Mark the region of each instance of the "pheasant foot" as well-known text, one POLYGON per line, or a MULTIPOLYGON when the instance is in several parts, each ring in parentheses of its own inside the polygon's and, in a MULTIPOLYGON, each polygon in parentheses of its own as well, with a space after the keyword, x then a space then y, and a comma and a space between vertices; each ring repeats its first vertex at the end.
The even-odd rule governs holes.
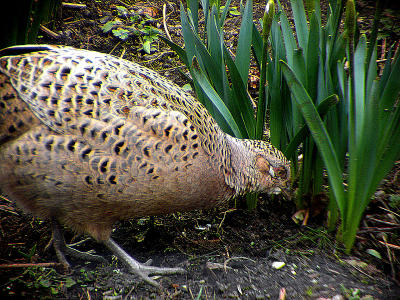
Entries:
POLYGON ((78 259, 89 261, 102 262, 102 263, 107 262, 102 256, 92 254, 85 252, 80 251, 73 248, 66 244, 62 231, 58 222, 54 219, 52 219, 51 222, 52 233, 52 237, 49 243, 45 248, 49 248, 51 244, 53 245, 58 259, 65 269, 66 270, 70 270, 70 265, 68 261, 65 256, 65 254, 74 257, 78 259))
POLYGON ((150 266, 152 260, 150 260, 143 264, 138 262, 133 258, 118 245, 115 241, 110 238, 107 242, 104 243, 112 252, 115 255, 128 267, 130 272, 137 275, 147 283, 160 288, 160 284, 150 277, 150 275, 163 275, 178 274, 182 274, 186 272, 184 269, 176 267, 177 268, 160 267, 150 266))

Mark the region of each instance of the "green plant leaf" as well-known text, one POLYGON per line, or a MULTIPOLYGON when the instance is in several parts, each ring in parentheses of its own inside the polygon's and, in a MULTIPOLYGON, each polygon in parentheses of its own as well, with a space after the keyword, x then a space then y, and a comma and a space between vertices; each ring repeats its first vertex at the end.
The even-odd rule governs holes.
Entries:
POLYGON ((252 39, 252 48, 258 67, 259 70, 261 65, 263 47, 263 43, 261 35, 257 28, 255 24, 253 24, 252 39))
MULTIPOLYGON (((309 132, 307 125, 304 125, 295 136, 295 137, 291 139, 291 141, 287 147, 284 152, 285 156, 290 157, 291 157, 299 146, 304 140, 307 136, 309 132)), ((337 95, 332 95, 321 101, 321 102, 318 107, 317 111, 321 118, 323 118, 328 112, 328 111, 338 103, 339 99, 337 95)))
POLYGON ((291 0, 291 6, 293 13, 295 23, 296 33, 299 45, 299 47, 305 50, 307 49, 308 39, 308 28, 306 16, 303 1, 293 0, 291 0))
POLYGON ((146 53, 150 54, 151 52, 151 42, 147 40, 143 42, 143 49, 146 53))
POLYGON ((319 51, 319 24, 315 13, 312 13, 310 19, 310 28, 307 48, 306 55, 306 74, 307 72, 306 81, 306 87, 309 94, 312 99, 317 99, 318 75, 319 59, 321 55, 319 51))
POLYGON ((238 44, 236 52, 235 62, 243 83, 247 85, 248 76, 250 63, 250 57, 252 38, 252 30, 253 26, 252 19, 252 0, 247 0, 246 3, 242 19, 238 40, 238 44))
POLYGON ((186 66, 189 67, 189 63, 188 62, 186 53, 184 49, 177 44, 171 41, 163 36, 159 35, 160 39, 162 40, 166 43, 171 47, 173 51, 177 53, 179 57, 186 66))
POLYGON ((255 120, 254 113, 249 96, 247 92, 247 87, 241 80, 239 72, 235 64, 226 47, 224 47, 224 57, 227 64, 232 81, 232 87, 235 96, 232 100, 234 110, 237 114, 236 122, 239 124, 243 124, 243 126, 238 126, 241 128, 245 128, 245 133, 242 129, 242 136, 248 138, 254 138, 255 130, 255 120))
MULTIPOLYGON (((227 0, 224 7, 223 5, 223 10, 221 16, 219 20, 219 28, 221 28, 222 29, 226 19, 228 12, 232 13, 231 12, 230 9, 230 5, 232 0, 228 0, 228 2, 227 0)), ((238 12, 239 14, 240 16, 240 12, 238 12)))
POLYGON ((199 5, 199 1, 197 0, 188 0, 188 4, 191 15, 193 22, 194 31, 197 33, 198 33, 198 17, 199 5))
POLYGON ((214 105, 225 119, 227 123, 230 127, 236 137, 242 138, 241 133, 232 115, 222 100, 214 89, 201 69, 196 61, 196 58, 194 58, 193 67, 192 69, 194 77, 195 77, 200 87, 204 92, 208 98, 214 105))
POLYGON ((298 105, 317 145, 324 162, 327 169, 329 181, 339 208, 342 214, 345 212, 345 196, 342 178, 342 172, 335 150, 325 126, 317 112, 312 100, 303 86, 294 73, 284 61, 280 61, 284 75, 291 91, 294 95, 298 105))

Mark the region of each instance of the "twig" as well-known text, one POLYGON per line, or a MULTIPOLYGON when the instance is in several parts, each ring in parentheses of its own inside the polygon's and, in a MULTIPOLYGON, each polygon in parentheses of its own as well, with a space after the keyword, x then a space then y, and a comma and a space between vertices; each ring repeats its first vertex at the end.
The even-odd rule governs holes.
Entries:
MULTIPOLYGON (((156 55, 157 56, 148 60, 143 61, 140 63, 148 64, 154 61, 158 60, 163 56, 167 54, 175 54, 175 52, 173 51, 163 51, 165 52, 160 52, 156 55)), ((161 70, 164 71, 164 70, 165 69, 161 70)))
POLYGON ((365 272, 359 268, 349 263, 346 263, 362 274, 373 280, 374 280, 374 277, 373 277, 365 272))
POLYGON ((128 299, 128 298, 133 291, 135 287, 134 285, 133 285, 129 292, 127 294, 124 298, 124 300, 128 299))
POLYGON ((119 41, 111 50, 108 54, 110 54, 120 45, 121 41, 119 41))
POLYGON ((377 227, 365 226, 367 227, 360 228, 360 233, 375 232, 384 232, 388 231, 397 230, 400 228, 396 227, 377 227))
POLYGON ((228 259, 224 262, 224 268, 226 273, 227 269, 227 264, 232 260, 248 260, 254 263, 256 263, 255 261, 249 258, 245 257, 232 257, 228 259))
POLYGON ((163 23, 164 29, 169 40, 172 42, 172 39, 169 33, 168 28, 166 22, 166 5, 164 2, 163 7, 163 23))
MULTIPOLYGON (((386 48, 386 38, 384 38, 382 42, 381 51, 381 60, 385 58, 386 48)), ((383 68, 384 67, 380 68, 379 75, 380 76, 382 76, 383 72, 383 68)))
POLYGON ((62 266, 62 264, 60 263, 53 262, 49 263, 25 263, 7 264, 0 264, 0 269, 15 268, 20 268, 39 267, 53 267, 62 266))
POLYGON ((15 215, 19 215, 18 214, 15 209, 15 208, 10 206, 4 205, 0 205, 0 211, 4 211, 15 215))
POLYGON ((378 242, 388 247, 395 249, 400 250, 400 246, 392 244, 382 241, 378 240, 378 242))
POLYGON ((286 290, 285 288, 281 288, 279 292, 279 298, 277 299, 281 300, 285 300, 286 298, 286 290))
POLYGON ((372 221, 376 221, 375 222, 384 224, 393 226, 400 227, 400 224, 398 224, 391 222, 377 219, 373 217, 367 216, 368 219, 372 221))
POLYGON ((91 300, 91 298, 89 290, 86 288, 86 292, 87 298, 89 300, 91 300))
POLYGON ((398 216, 396 217, 400 217, 400 215, 395 212, 383 207, 378 207, 381 208, 383 210, 388 212, 392 214, 398 216))
POLYGON ((78 9, 82 9, 87 7, 86 4, 75 3, 63 2, 62 1, 62 6, 68 8, 78 9))
POLYGON ((58 39, 60 35, 52 31, 46 27, 42 25, 40 25, 40 29, 45 33, 51 37, 55 39, 58 39))
MULTIPOLYGON (((395 269, 393 262, 393 254, 390 248, 389 249, 389 244, 387 243, 387 239, 385 235, 383 235, 384 242, 387 252, 388 257, 390 262, 392 277, 394 279, 396 278, 396 274, 395 269)), ((400 248, 400 247, 396 246, 399 250, 400 248)), ((382 241, 377 241, 380 242, 382 241)), ((394 246, 396 245, 391 245, 394 246)))

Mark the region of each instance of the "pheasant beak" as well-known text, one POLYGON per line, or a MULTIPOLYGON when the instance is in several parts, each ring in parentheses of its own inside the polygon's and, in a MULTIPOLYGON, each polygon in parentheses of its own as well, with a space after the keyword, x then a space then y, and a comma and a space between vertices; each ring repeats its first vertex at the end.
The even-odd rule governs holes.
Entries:
POLYGON ((284 198, 288 200, 292 199, 290 184, 290 169, 287 168, 282 166, 278 166, 280 167, 271 167, 269 170, 270 175, 273 177, 278 177, 281 181, 281 185, 277 188, 277 192, 283 194, 284 198))

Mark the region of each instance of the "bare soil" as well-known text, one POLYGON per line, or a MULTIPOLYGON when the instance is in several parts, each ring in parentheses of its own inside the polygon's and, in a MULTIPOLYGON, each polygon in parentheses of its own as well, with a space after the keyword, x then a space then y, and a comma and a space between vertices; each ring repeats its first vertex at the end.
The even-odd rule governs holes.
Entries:
MULTIPOLYGON (((0 298, 53 299, 217 299, 225 298, 242 299, 323 299, 393 299, 400 299, 400 269, 399 265, 400 205, 394 206, 395 200, 400 201, 400 160, 381 185, 363 220, 352 255, 345 255, 341 246, 335 243, 335 237, 324 229, 323 210, 313 209, 308 226, 297 225, 291 218, 296 211, 295 204, 278 197, 262 196, 256 211, 247 212, 243 198, 224 207, 209 210, 122 222, 116 225, 113 237, 127 252, 143 263, 151 257, 155 266, 181 266, 187 270, 187 274, 166 276, 158 279, 163 288, 158 289, 145 284, 132 275, 102 246, 89 239, 75 248, 83 251, 94 250, 110 262, 105 265, 72 260, 72 272, 66 275, 59 267, 53 249, 45 250, 51 234, 49 223, 23 213, 5 198, 0 198, 0 298), (272 267, 277 261, 285 264, 279 269, 272 267), (372 249, 380 253, 381 259, 370 254, 372 249)), ((125 2, 116 0, 108 1, 86 1, 83 8, 62 7, 57 18, 44 25, 58 35, 52 37, 43 31, 38 43, 62 44, 109 53, 140 63, 155 70, 181 85, 187 83, 182 73, 186 72, 175 53, 159 39, 153 42, 155 50, 148 54, 142 50, 143 38, 140 34, 123 41, 111 33, 104 33, 100 27, 117 16, 117 6, 130 6, 125 2)), ((178 1, 165 2, 159 0, 150 2, 129 4, 142 9, 138 14, 153 14, 153 20, 147 20, 145 24, 159 28, 164 35, 162 4, 166 4, 168 29, 174 41, 182 43, 180 28, 178 1)), ((399 24, 398 10, 385 10, 385 29, 381 34, 389 45, 398 40, 397 27, 391 24, 399 24)), ((373 15, 373 2, 359 1, 358 6, 362 28, 368 33, 373 15)), ((226 42, 234 47, 241 18, 230 14, 226 27, 226 42)), ((265 3, 254 1, 255 18, 261 18, 265 3)), ((66 229, 66 241, 73 243, 85 238, 75 236, 66 229)), ((255 92, 253 85, 257 80, 257 71, 249 83, 251 93, 255 92)), ((386 49, 381 42, 380 48, 384 53, 386 49)))

